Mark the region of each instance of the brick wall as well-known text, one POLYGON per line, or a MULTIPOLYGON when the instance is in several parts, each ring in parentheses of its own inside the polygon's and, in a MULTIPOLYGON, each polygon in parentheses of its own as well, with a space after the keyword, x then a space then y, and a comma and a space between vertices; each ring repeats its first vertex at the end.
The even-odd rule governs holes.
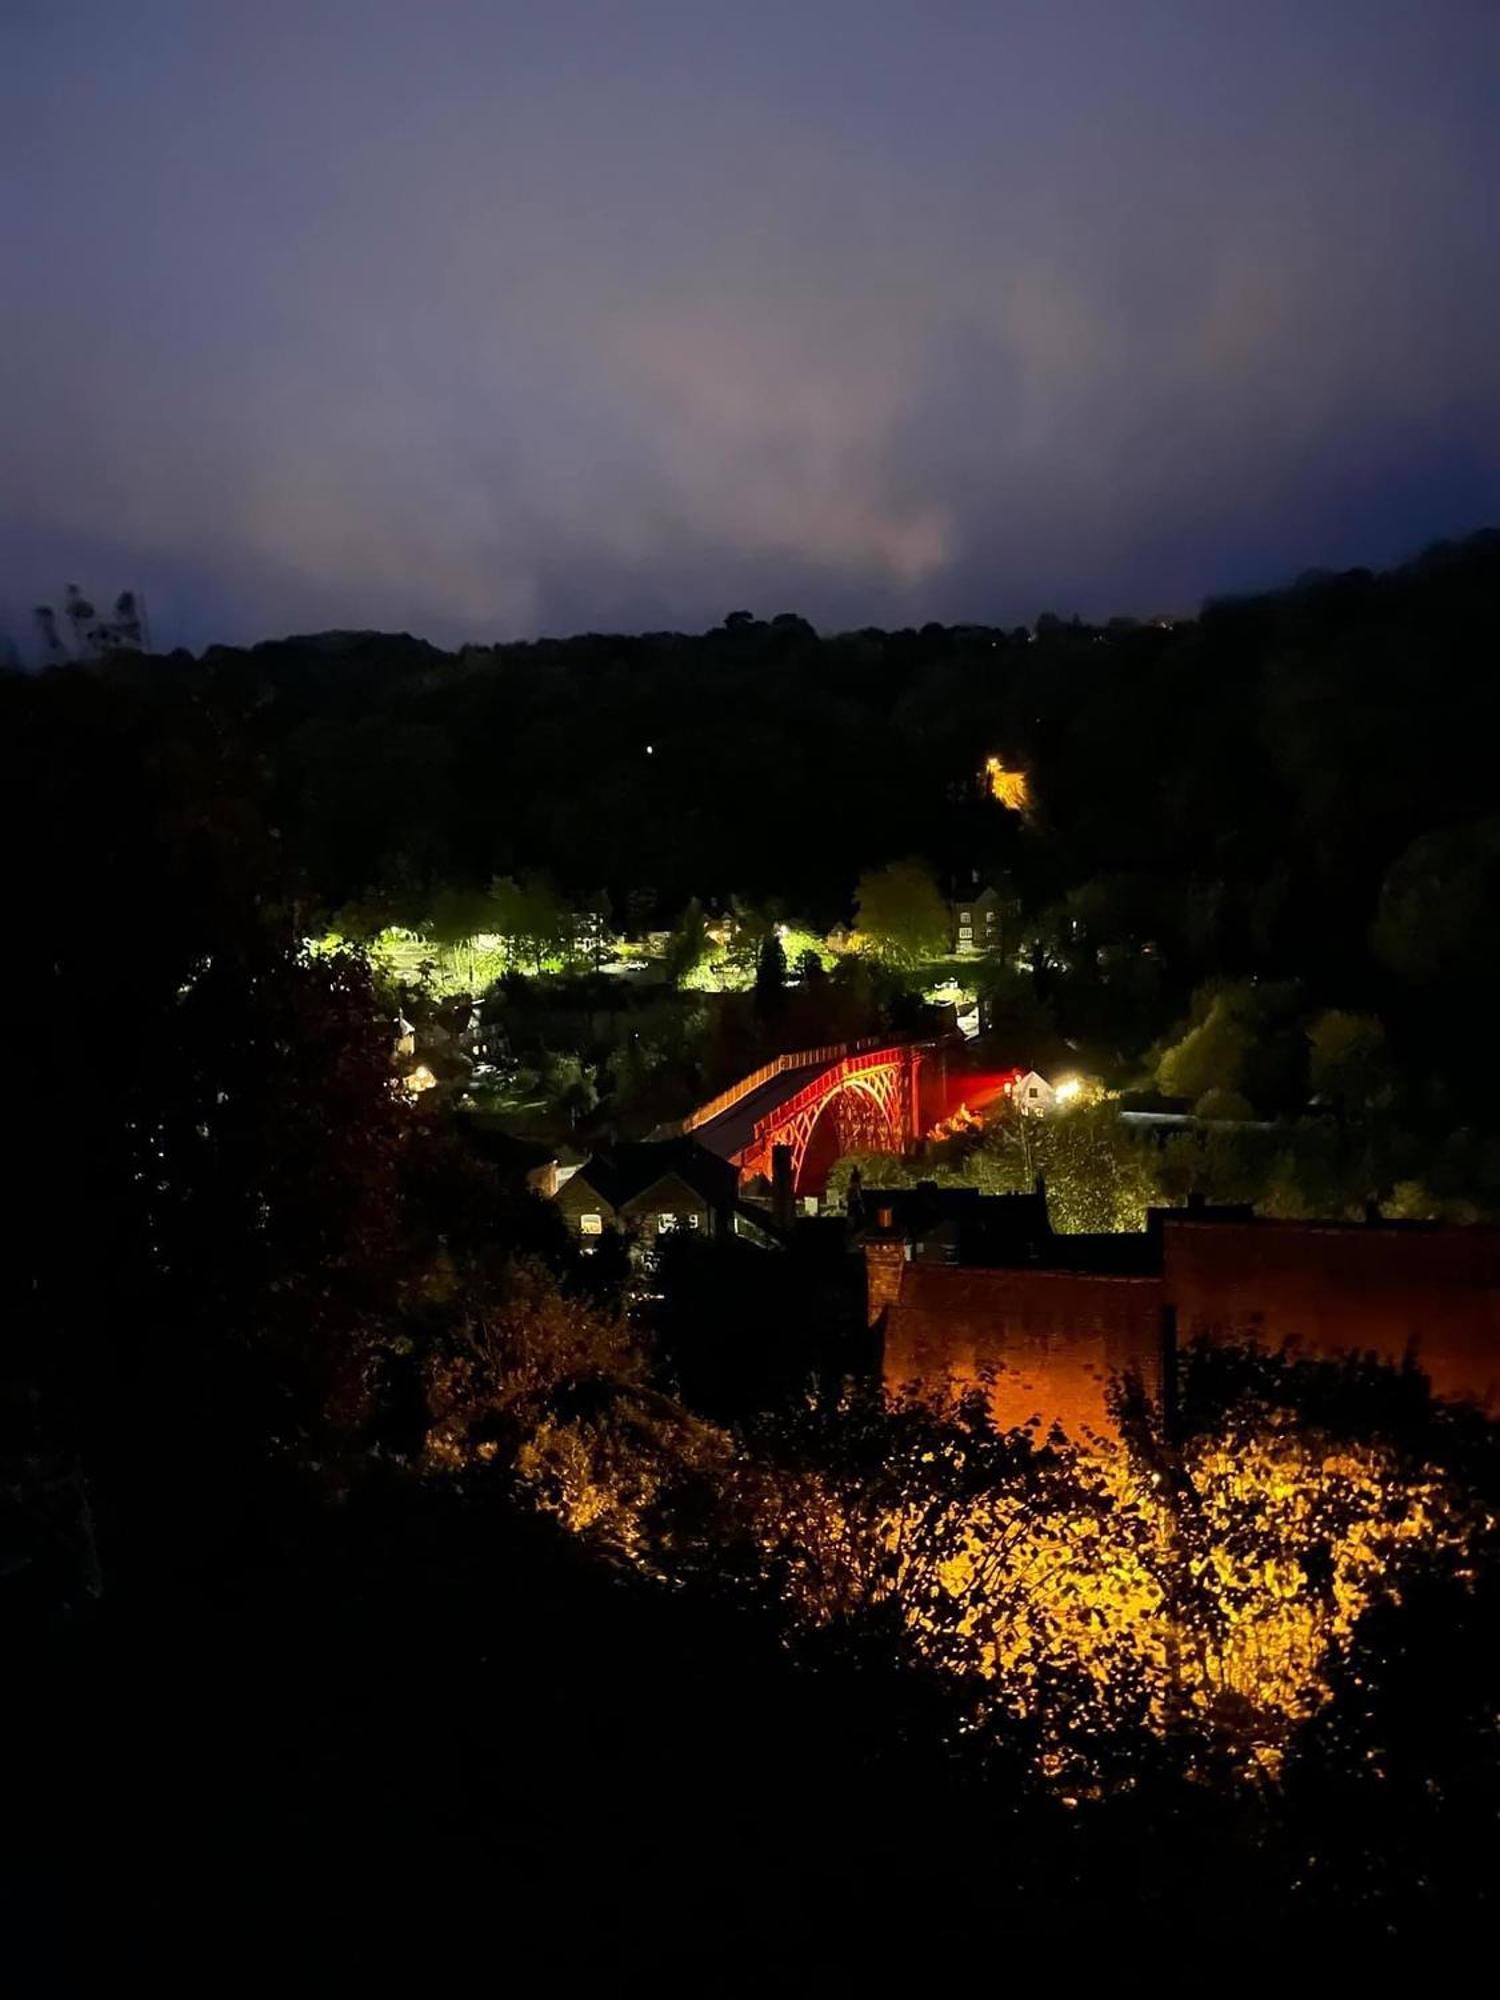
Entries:
POLYGON ((1184 1341, 1196 1334, 1275 1343, 1292 1336, 1311 1354, 1332 1357, 1356 1350, 1398 1364, 1410 1346, 1440 1396, 1466 1397, 1500 1411, 1500 1231, 1488 1228, 1411 1229, 1291 1223, 1172 1222, 1163 1226, 1164 1293, 1177 1307, 1179 1336, 1184 1341))
POLYGON ((1074 1432, 1108 1429, 1105 1390, 1111 1377, 1130 1370, 1159 1391, 1161 1309, 1175 1307, 1179 1340, 1204 1337, 1275 1343, 1294 1337, 1309 1354, 1331 1357, 1366 1351, 1395 1364, 1412 1348, 1438 1395, 1470 1399, 1500 1414, 1500 1229, 1413 1230, 1312 1224, 1179 1222, 1164 1221, 1161 1276, 1124 1277, 1030 1268, 981 1269, 904 1261, 900 1244, 865 1246, 871 1321, 885 1317, 884 1378, 889 1388, 960 1391, 984 1384, 998 1420, 1007 1425, 1038 1417, 1074 1432))
POLYGON ((982 1270, 913 1263, 902 1267, 898 1294, 887 1313, 883 1369, 886 1386, 894 1392, 912 1386, 926 1393, 984 1388, 997 1421, 1005 1428, 1039 1418, 1044 1430, 1056 1422, 1076 1437, 1111 1429, 1106 1397, 1111 1377, 1136 1372, 1154 1395, 1160 1388, 1161 1284, 1154 1277, 1107 1277, 1030 1269, 982 1270))

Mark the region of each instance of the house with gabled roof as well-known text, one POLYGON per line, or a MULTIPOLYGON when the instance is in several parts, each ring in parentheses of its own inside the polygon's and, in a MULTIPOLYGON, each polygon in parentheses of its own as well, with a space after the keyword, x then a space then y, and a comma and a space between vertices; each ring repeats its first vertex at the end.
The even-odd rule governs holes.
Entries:
POLYGON ((951 905, 953 949, 961 955, 994 953, 1001 949, 1005 900, 994 887, 977 887, 972 893, 957 900, 951 905))
POLYGON ((610 1228, 623 1230, 648 1250, 671 1232, 697 1233, 709 1238, 735 1233, 739 1209, 737 1168, 687 1137, 616 1145, 593 1155, 557 1190, 556 1203, 586 1249, 610 1228))

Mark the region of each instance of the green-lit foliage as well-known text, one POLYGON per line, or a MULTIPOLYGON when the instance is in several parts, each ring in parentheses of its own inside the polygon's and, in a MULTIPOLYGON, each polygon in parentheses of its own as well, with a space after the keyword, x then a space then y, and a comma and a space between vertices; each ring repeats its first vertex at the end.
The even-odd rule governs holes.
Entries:
POLYGON ((902 861, 862 874, 856 892, 856 930, 876 957, 891 965, 910 966, 944 955, 950 943, 950 915, 931 873, 917 861, 902 861))

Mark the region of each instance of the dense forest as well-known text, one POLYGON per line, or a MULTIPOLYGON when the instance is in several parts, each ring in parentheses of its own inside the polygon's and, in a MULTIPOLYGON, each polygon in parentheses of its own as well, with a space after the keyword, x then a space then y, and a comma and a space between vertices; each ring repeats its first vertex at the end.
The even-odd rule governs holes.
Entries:
MULTIPOLYGON (((1029 632, 940 627, 819 637, 801 618, 734 615, 706 635, 589 636, 444 653, 410 638, 348 633, 156 659, 126 650, 5 687, 23 737, 32 714, 107 702, 149 737, 208 731, 221 764, 219 812, 249 814, 274 865, 286 921, 306 933, 335 918, 422 925, 497 880, 536 883, 631 935, 730 900, 821 930, 850 916, 862 875, 916 857, 949 896, 990 881, 1007 896, 1007 931, 1026 942, 1024 981, 1011 963, 985 970, 999 1057, 1044 1061, 1071 1048, 1114 1087, 1166 1083, 1168 1097, 1272 1117, 1296 1115, 1319 1090, 1317 1036, 1335 1039, 1323 1103, 1337 1110, 1346 1056, 1378 1055, 1363 1095, 1381 1098, 1404 1136, 1375 1182, 1437 1181, 1442 1198, 1500 1201, 1500 1079, 1484 1057, 1490 988, 1488 920, 1500 881, 1492 751, 1500 706, 1500 536, 1490 531, 1391 572, 1314 575, 1274 594, 1209 604, 1197 620, 1089 627, 1048 615, 1029 632), (994 754, 1027 775, 1028 809, 999 810, 983 772, 994 754)), ((680 1087, 715 1088, 757 1059, 765 1037, 720 1009, 714 1048, 680 1087)), ((816 1043, 878 1004, 829 990, 789 1011, 784 1034, 816 1043)), ((659 1041, 665 1067, 693 1038, 679 1025, 659 1041)))
MULTIPOLYGON (((1362 960, 1384 885, 1392 927, 1423 916, 1407 907, 1422 866, 1474 887, 1487 853, 1500 622, 1500 535, 1486 533, 1394 572, 1316 576, 1269 596, 1210 604, 1196 621, 1094 627, 1043 616, 1032 631, 941 627, 820 637, 801 618, 734 615, 705 635, 588 636, 443 653, 410 638, 346 633, 115 667, 157 702, 207 705, 270 770, 276 821, 313 894, 333 908, 373 889, 392 896, 543 869, 575 897, 606 888, 619 914, 650 893, 652 914, 667 920, 690 898, 775 897, 825 926, 842 913, 862 868, 917 853, 950 879, 1010 873, 1032 908, 1101 882, 1119 890, 1100 922, 1167 930, 1217 970, 1317 974, 1362 960), (1024 830, 985 810, 979 767, 996 750, 1029 772, 1037 815, 1024 830)), ((1445 901, 1407 950, 1458 948, 1461 910, 1445 901)))

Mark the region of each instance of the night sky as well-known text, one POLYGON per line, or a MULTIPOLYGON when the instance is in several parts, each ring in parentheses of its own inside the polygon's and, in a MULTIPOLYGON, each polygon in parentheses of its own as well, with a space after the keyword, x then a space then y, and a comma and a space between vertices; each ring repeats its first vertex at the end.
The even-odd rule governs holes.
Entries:
POLYGON ((1283 581, 1309 566, 1385 562, 1500 518, 1500 14, 1498 0, 749 0, 676 5, 572 0, 2 0, 0 26, 0 626, 24 641, 28 606, 75 579, 98 596, 142 588, 160 644, 201 645, 332 626, 404 628, 447 642, 592 628, 703 627, 733 609, 798 610, 821 626, 1191 609, 1206 593, 1283 581))

